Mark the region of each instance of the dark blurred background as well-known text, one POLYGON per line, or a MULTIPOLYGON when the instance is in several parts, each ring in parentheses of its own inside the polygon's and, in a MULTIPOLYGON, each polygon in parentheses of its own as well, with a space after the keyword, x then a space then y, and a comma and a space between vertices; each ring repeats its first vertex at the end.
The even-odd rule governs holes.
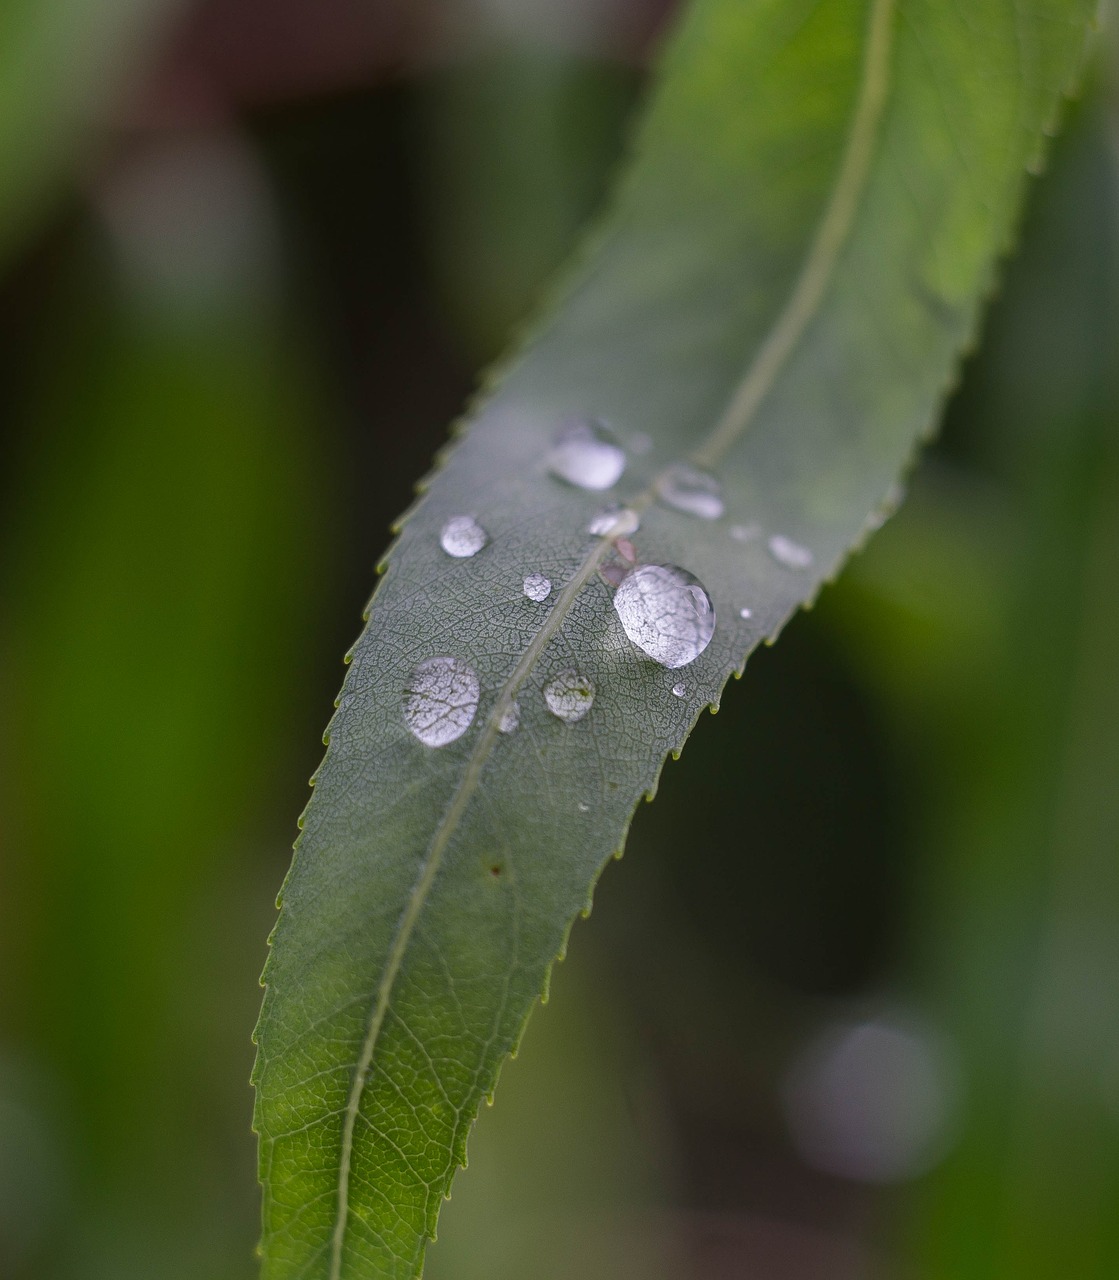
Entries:
MULTIPOLYGON (((258 1216, 248 1078, 265 940, 324 725, 391 520, 404 508, 484 364, 507 342, 605 189, 673 4, 662 0, 8 0, 0 10, 0 1277, 4 1280, 249 1280, 258 1216)), ((656 810, 639 813, 624 862, 610 869, 478 1131, 428 1263, 433 1280, 847 1280, 859 1277, 1113 1277, 1119 1274, 1119 219, 1119 136, 1106 33, 1046 174, 1031 187, 1021 245, 905 506, 819 603, 762 653, 662 780, 656 810)))

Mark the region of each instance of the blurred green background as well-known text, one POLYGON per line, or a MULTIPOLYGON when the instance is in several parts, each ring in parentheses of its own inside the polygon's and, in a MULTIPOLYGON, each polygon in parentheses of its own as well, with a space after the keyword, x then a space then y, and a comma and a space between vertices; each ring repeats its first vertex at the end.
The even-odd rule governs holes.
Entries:
MULTIPOLYGON (((264 945, 306 784, 380 551, 484 361, 499 352, 604 190, 671 3, 642 0, 9 0, 0 10, 0 1268, 2 1280, 249 1280, 258 1214, 248 1075, 264 945)), ((1106 32, 1085 91, 1031 196, 1020 248, 905 505, 822 601, 755 659, 638 817, 624 862, 612 868, 477 1131, 428 1265, 433 1280, 845 1280, 857 1277, 1109 1277, 1119 1275, 1119 133, 1106 32)))

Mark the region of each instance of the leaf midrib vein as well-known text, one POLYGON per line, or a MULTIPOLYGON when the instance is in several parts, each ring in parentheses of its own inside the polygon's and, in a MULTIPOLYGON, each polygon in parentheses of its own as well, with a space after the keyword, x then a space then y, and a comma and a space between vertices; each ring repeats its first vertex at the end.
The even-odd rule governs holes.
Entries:
MULTIPOLYGON (((704 444, 690 455, 695 466, 714 469, 747 428, 820 307, 852 227, 866 186, 888 93, 893 18, 897 0, 872 0, 858 99, 834 187, 789 298, 704 444)), ((338 1209, 331 1241, 330 1280, 341 1280, 343 1248, 349 1213, 349 1187, 355 1129, 363 1092, 394 988, 418 920, 441 867, 445 851, 473 797, 499 732, 501 718, 565 621, 576 599, 595 575, 612 545, 609 534, 598 539, 561 591, 542 626, 530 642, 501 691, 466 764, 465 772, 434 834, 392 942, 387 962, 377 987, 369 1024, 351 1085, 344 1114, 338 1185, 338 1209)), ((640 514, 654 499, 664 476, 659 477, 629 505, 640 514)))

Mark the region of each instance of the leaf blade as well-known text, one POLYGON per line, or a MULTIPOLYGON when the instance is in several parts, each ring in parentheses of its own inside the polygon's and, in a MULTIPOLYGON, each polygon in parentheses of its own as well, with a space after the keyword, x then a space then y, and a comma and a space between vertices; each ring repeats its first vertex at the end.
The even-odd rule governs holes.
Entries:
POLYGON ((413 1276, 481 1096, 487 1092, 599 870, 623 838, 634 806, 752 645, 772 634, 842 561, 929 422, 1010 226, 1024 169, 1076 57, 1083 6, 1051 0, 1044 15, 1027 20, 993 0, 968 21, 921 3, 780 4, 698 4, 679 37, 613 220, 559 314, 505 375, 403 526, 350 672, 284 899, 259 1032, 258 1119, 266 1184, 266 1275, 413 1276), (674 700, 676 676, 638 657, 618 628, 599 570, 611 543, 583 532, 603 496, 561 487, 540 464, 556 422, 572 411, 599 414, 654 438, 650 458, 633 458, 617 493, 642 513, 641 556, 687 565, 707 584, 722 624, 674 700), (461 657, 477 670, 483 692, 479 721, 464 738, 434 752, 411 739, 398 705, 413 663, 439 654, 461 657), (1031 49, 1049 87, 1028 105, 991 108, 964 148, 939 97, 938 66, 1012 65, 1031 49), (786 543, 730 538, 726 522, 696 522, 653 502, 665 465, 688 454, 720 469, 728 507, 786 543), (599 692, 586 720, 562 725, 543 706, 541 684, 571 666, 590 676, 599 692), (475 557, 449 563, 437 544, 442 521, 467 512, 481 517, 491 543, 475 557), (917 221, 902 208, 910 155, 934 157, 947 198, 914 201, 917 221), (547 615, 520 593, 521 575, 536 570, 563 584, 547 615), (968 188, 971 149, 998 166, 992 193, 968 188), (320 1057, 309 1075, 284 1036, 314 1036, 320 1057), (521 699, 522 727, 512 739, 497 729, 514 698, 521 699), (319 1021, 297 1007, 308 973, 314 976, 319 1021), (312 1157, 321 1152, 339 1173, 332 1191, 312 1157), (879 309, 899 319, 894 332, 877 331, 879 309), (292 1205, 315 1226, 291 1232, 292 1205), (275 1122, 288 1108, 301 1119, 294 1131, 275 1122), (810 565, 778 552, 810 547, 810 565), (743 377, 741 351, 758 353, 743 377))

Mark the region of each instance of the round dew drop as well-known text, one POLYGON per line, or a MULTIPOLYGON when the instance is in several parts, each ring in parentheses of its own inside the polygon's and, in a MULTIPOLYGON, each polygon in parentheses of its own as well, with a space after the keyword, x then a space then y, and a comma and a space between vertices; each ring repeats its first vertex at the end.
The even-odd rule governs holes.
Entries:
POLYGON ((626 466, 625 452, 601 422, 590 420, 575 420, 564 425, 556 435, 547 457, 547 467, 553 475, 580 488, 598 491, 610 488, 619 480, 626 466))
POLYGON ((781 534, 774 534, 768 540, 767 546, 772 558, 784 567, 797 570, 807 569, 813 564, 814 556, 810 549, 781 534))
POLYGON ((546 704, 551 712, 565 722, 573 723, 583 718, 590 710, 594 700, 595 692, 594 682, 570 667, 562 671, 544 686, 543 693, 546 704))
POLYGON ((472 516, 464 515, 451 518, 443 525, 440 536, 440 543, 444 551, 449 555, 456 558, 470 558, 485 546, 488 540, 487 534, 472 516))
POLYGON ((501 716, 498 725, 498 730, 503 734, 512 734, 518 728, 520 720, 520 708, 518 702, 514 700, 501 716))
POLYGON ((687 464, 676 464, 667 471, 659 486, 658 493, 663 502, 674 509, 707 520, 719 519, 725 511, 721 485, 713 476, 687 464))
POLYGON ((653 660, 671 670, 690 664, 708 647, 714 633, 716 618, 714 607, 702 583, 689 572, 676 565, 641 565, 627 575, 615 593, 613 602, 615 610, 629 639, 653 660))
POLYGON ((452 656, 437 656, 422 661, 413 669, 403 699, 403 711, 405 722, 414 736, 427 746, 440 747, 459 739, 472 724, 479 704, 480 688, 477 673, 465 662, 452 656))
POLYGON ((523 592, 525 596, 536 602, 542 602, 550 595, 552 588, 551 580, 542 574, 535 573, 523 577, 523 592))
POLYGON ((635 533, 640 526, 640 517, 631 509, 614 503, 595 514, 587 526, 587 532, 596 536, 628 537, 635 533))
POLYGON ((679 698, 684 697, 688 688, 682 680, 674 685, 671 692, 675 696, 679 698))

